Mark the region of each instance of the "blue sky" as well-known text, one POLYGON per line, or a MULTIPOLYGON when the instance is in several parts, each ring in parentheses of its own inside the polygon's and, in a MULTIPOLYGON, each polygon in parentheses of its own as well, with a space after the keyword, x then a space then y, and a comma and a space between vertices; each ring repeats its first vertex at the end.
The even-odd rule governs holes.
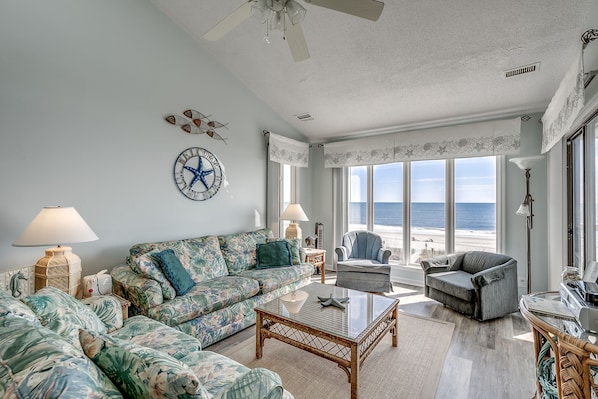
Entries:
MULTIPOLYGON (((455 163, 456 189, 455 194, 456 202, 496 202, 495 166, 496 162, 494 157, 457 159, 455 163)), ((412 202, 445 202, 445 161, 420 161, 411 163, 412 171, 412 202)), ((403 191, 402 182, 402 163, 377 165, 374 170, 374 202, 402 202, 403 191)), ((352 168, 351 185, 351 200, 357 202, 366 202, 366 167, 352 168)))

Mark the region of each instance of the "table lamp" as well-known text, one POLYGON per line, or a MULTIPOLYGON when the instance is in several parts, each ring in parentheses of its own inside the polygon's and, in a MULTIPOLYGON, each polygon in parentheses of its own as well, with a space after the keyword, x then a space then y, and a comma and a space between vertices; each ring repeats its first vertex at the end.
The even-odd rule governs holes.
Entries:
POLYGON ((59 245, 64 244, 88 242, 98 240, 97 236, 74 208, 70 207, 50 206, 52 207, 44 207, 12 245, 19 247, 29 247, 51 245, 57 246, 45 250, 45 257, 38 260, 35 266, 35 291, 47 286, 55 287, 76 297, 80 297, 81 271, 81 260, 77 255, 72 253, 71 247, 59 245))
POLYGON ((302 208, 300 204, 296 203, 290 203, 281 215, 279 219, 286 220, 290 220, 289 225, 285 231, 285 239, 302 239, 302 232, 300 227, 298 226, 297 221, 307 221, 309 220, 302 208))

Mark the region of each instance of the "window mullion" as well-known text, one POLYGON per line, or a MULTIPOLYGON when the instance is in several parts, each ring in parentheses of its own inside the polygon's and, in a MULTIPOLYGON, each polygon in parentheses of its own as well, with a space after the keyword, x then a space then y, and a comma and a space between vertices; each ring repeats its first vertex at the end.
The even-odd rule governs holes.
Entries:
POLYGON ((368 231, 374 231, 374 209, 373 211, 374 203, 373 187, 374 185, 373 170, 374 168, 372 164, 367 167, 367 177, 366 181, 367 187, 366 192, 367 190, 366 213, 366 226, 368 231))
POLYGON ((403 167, 403 227, 403 245, 404 249, 402 262, 405 264, 410 264, 411 256, 411 162, 404 162, 403 167))
POLYGON ((455 164, 454 159, 447 159, 446 163, 445 178, 446 180, 445 215, 446 224, 445 229, 445 250, 447 254, 454 252, 455 242, 455 206, 456 208, 455 199, 455 164))

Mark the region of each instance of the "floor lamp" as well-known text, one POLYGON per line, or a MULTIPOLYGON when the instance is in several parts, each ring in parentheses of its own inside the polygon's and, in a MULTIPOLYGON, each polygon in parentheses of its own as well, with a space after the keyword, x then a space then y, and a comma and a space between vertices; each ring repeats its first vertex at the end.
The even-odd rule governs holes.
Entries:
POLYGON ((526 249, 527 271, 527 294, 531 293, 531 231, 533 227, 533 198, 530 192, 530 171, 533 165, 545 156, 539 156, 521 157, 509 159, 524 172, 525 180, 525 196, 523 201, 517 210, 515 214, 526 217, 526 249))

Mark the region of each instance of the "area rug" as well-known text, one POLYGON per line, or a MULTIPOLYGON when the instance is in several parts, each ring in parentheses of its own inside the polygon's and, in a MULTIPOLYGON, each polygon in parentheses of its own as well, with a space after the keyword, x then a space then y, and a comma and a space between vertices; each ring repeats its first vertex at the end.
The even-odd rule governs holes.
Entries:
MULTIPOLYGON (((416 398, 421 399, 434 398, 454 329, 454 324, 422 317, 399 311, 398 320, 398 346, 393 348, 390 335, 385 336, 365 361, 360 371, 359 384, 359 397, 365 399, 379 399, 416 398)), ((350 386, 346 373, 333 362, 271 338, 265 341, 262 359, 255 359, 255 338, 253 337, 223 350, 223 354, 251 368, 262 367, 275 371, 281 376, 284 387, 294 395, 296 399, 348 399, 350 395, 350 386)))

